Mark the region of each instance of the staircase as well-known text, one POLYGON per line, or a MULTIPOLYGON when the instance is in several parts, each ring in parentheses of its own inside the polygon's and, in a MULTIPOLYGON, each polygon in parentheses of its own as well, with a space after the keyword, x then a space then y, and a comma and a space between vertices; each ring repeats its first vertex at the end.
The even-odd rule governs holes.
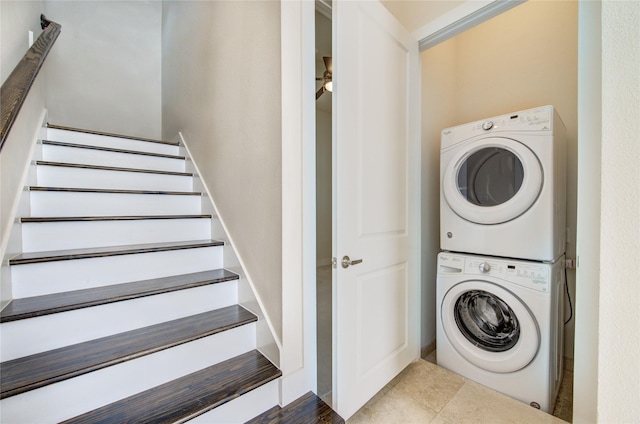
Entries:
POLYGON ((224 242, 211 239, 213 221, 218 218, 203 212, 203 203, 210 200, 200 192, 193 192, 194 175, 185 171, 187 159, 177 143, 124 137, 50 126, 37 155, 28 193, 29 215, 20 218, 22 254, 9 259, 13 300, 0 314, 1 350, 0 423, 184 422, 223 423, 243 423, 277 406, 279 370, 256 349, 256 316, 238 304, 239 275, 224 269, 224 242))

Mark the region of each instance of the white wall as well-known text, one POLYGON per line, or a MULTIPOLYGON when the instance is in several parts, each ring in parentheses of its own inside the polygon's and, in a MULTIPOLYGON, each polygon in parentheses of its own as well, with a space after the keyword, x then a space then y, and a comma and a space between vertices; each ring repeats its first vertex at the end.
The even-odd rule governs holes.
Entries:
MULTIPOLYGON (((435 260, 438 250, 438 222, 433 218, 438 216, 439 147, 441 130, 450 126, 551 103, 556 107, 567 128, 567 225, 570 235, 567 251, 568 257, 575 257, 577 148, 577 1, 552 2, 531 0, 506 12, 422 53, 423 85, 423 210, 429 211, 429 217, 423 217, 423 268, 427 271, 424 292, 434 295, 435 279, 435 260)), ((573 357, 573 320, 566 326, 565 355, 573 357)), ((431 309, 426 321, 428 330, 422 336, 435 338, 435 315, 431 309)), ((575 277, 570 269, 568 277, 573 300, 575 298, 575 277)))
MULTIPOLYGON (((6 253, 16 253, 20 246, 9 246, 9 235, 12 228, 29 163, 35 143, 39 135, 41 122, 45 115, 45 88, 42 70, 33 85, 16 121, 6 139, 0 157, 0 261, 4 258, 6 253)), ((44 10, 43 1, 24 2, 20 1, 1 1, 0 6, 0 76, 3 83, 28 50, 28 31, 33 31, 35 40, 41 33, 39 17, 44 10)), ((3 266, 0 278, 0 309, 11 299, 11 289, 6 266, 3 266)))
POLYGON ((161 138, 161 1, 142 1, 46 1, 46 16, 62 25, 62 33, 48 59, 46 98, 50 122, 55 124, 153 138, 161 138))
POLYGON ((203 2, 164 1, 163 6, 163 65, 163 138, 172 139, 181 131, 202 174, 202 179, 209 188, 223 220, 260 298, 278 339, 282 340, 282 201, 280 45, 280 3, 276 1, 248 2, 229 1, 203 2))
POLYGON ((640 254, 640 171, 637 164, 640 154, 638 112, 640 106, 640 2, 605 1, 601 3, 581 2, 580 65, 580 172, 578 253, 579 257, 575 371, 574 382, 574 422, 630 423, 640 421, 640 313, 638 307, 640 296, 637 265, 640 254))

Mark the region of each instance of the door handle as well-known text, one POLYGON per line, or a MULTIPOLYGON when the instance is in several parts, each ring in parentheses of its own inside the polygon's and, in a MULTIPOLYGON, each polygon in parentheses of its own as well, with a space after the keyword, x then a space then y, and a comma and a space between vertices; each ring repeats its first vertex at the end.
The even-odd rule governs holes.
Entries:
POLYGON ((347 268, 351 265, 355 265, 363 262, 363 260, 361 259, 352 260, 348 257, 350 256, 344 256, 341 263, 343 268, 347 268))

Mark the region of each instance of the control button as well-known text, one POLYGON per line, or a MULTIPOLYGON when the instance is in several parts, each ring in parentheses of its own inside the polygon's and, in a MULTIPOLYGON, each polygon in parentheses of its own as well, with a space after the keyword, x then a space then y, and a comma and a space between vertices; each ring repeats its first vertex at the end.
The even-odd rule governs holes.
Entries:
POLYGON ((488 273, 491 269, 491 265, 486 262, 482 262, 481 264, 480 262, 479 268, 482 273, 488 273))
POLYGON ((485 130, 490 130, 494 125, 495 124, 491 121, 485 121, 484 123, 483 121, 482 128, 485 130))

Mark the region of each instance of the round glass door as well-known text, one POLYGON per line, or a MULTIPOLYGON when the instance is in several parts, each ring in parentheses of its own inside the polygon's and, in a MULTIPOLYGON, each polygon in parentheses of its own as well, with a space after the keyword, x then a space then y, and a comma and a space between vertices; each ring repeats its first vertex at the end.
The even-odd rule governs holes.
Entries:
POLYGON ((501 373, 515 372, 527 366, 535 356, 540 346, 540 333, 536 321, 528 307, 513 293, 501 286, 488 281, 469 280, 456 284, 444 295, 441 305, 441 323, 448 341, 458 353, 470 363, 484 370, 501 373))
POLYGON ((454 315, 457 326, 464 336, 478 347, 490 352, 504 352, 514 347, 519 339, 520 329, 518 320, 514 312, 503 300, 491 293, 480 290, 471 290, 462 294, 456 301, 454 315))
POLYGON ((499 224, 516 218, 528 210, 536 201, 542 189, 543 180, 542 169, 538 160, 531 150, 521 143, 511 139, 495 137, 472 142, 460 148, 447 165, 443 175, 442 188, 446 202, 455 213, 468 221, 480 224, 499 224))
POLYGON ((458 170, 457 183, 459 192, 466 200, 475 205, 485 207, 493 207, 504 203, 513 198, 522 186, 524 175, 522 163, 518 157, 511 151, 497 147, 486 147, 476 151, 465 159, 458 170))

